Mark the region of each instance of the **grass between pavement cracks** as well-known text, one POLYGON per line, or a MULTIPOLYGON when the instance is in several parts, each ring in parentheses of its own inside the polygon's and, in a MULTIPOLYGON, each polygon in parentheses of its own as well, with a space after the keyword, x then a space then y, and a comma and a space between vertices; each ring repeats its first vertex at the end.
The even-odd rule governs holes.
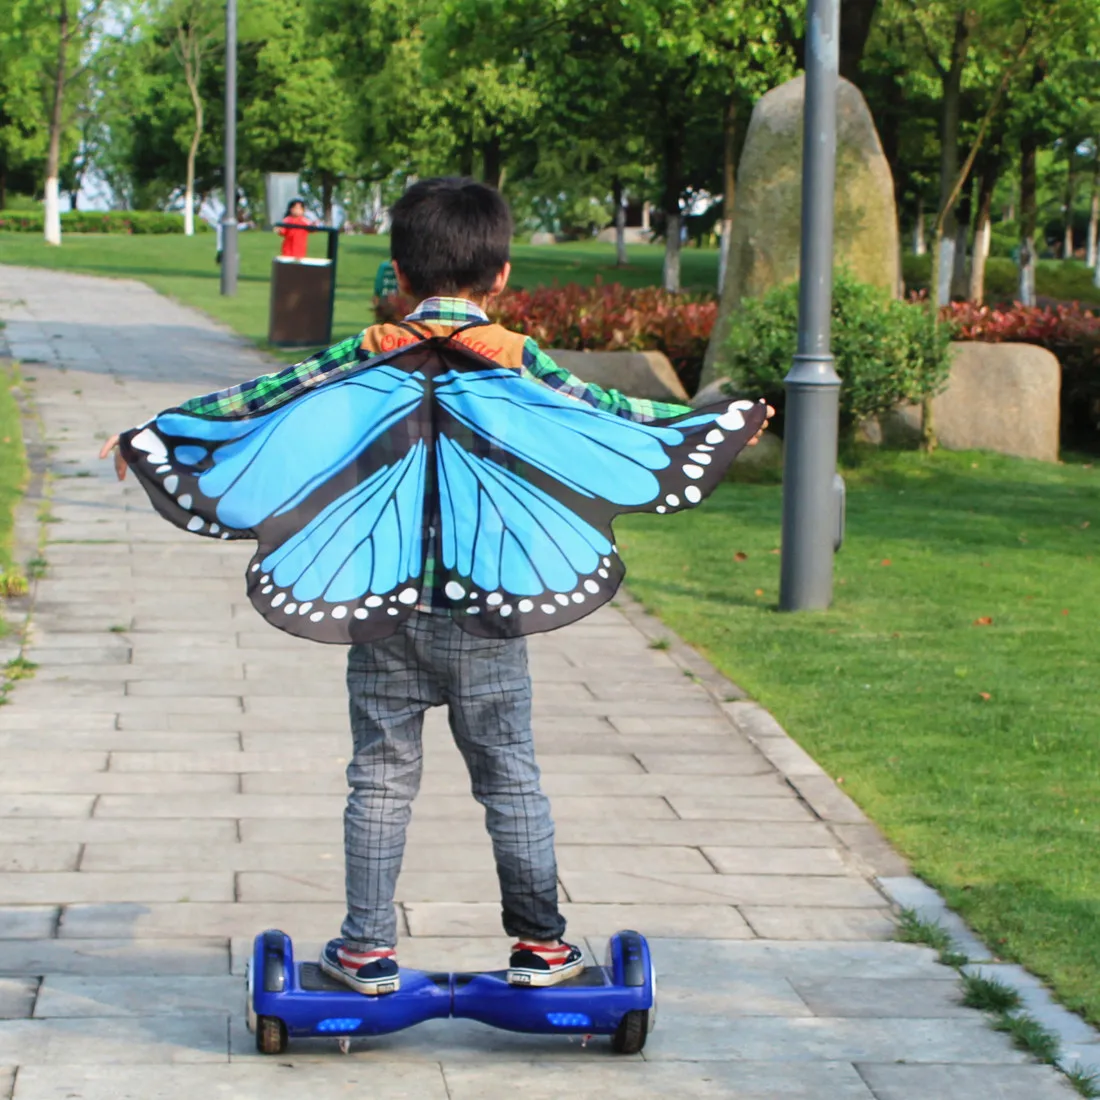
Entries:
POLYGON ((871 453, 845 472, 849 486, 847 542, 836 560, 835 603, 830 613, 777 614, 781 489, 775 485, 726 483, 701 509, 670 520, 653 516, 626 516, 615 525, 632 591, 656 614, 771 712, 879 825, 921 876, 938 888, 999 956, 1018 961, 1050 983, 1067 1006, 1100 1023, 1100 805, 1095 794, 1100 755, 1100 697, 1094 689, 1100 595, 1100 468, 1047 465, 983 453, 871 453))
MULTIPOLYGON (((204 234, 191 238, 173 235, 157 236, 67 235, 60 249, 47 247, 35 234, 0 233, 0 262, 140 280, 187 305, 199 308, 266 349, 271 259, 278 251, 279 239, 273 234, 249 231, 240 235, 240 272, 237 297, 220 297, 220 269, 214 261, 214 234, 204 234)), ((628 268, 615 268, 614 245, 595 241, 549 246, 514 245, 512 285, 529 287, 569 282, 591 284, 596 278, 635 286, 659 285, 664 252, 660 245, 630 246, 628 268)), ((340 241, 333 340, 356 334, 373 321, 372 297, 376 269, 389 253, 389 238, 384 236, 343 236, 340 241)), ((717 281, 718 253, 713 249, 687 248, 682 255, 684 289, 713 290, 717 281)), ((323 234, 313 234, 310 241, 311 255, 324 255, 323 234)), ((301 350, 278 350, 273 353, 290 363, 307 354, 301 350)))
POLYGON ((963 971, 968 958, 958 950, 947 931, 940 924, 922 919, 913 910, 902 910, 897 937, 904 942, 924 944, 938 950, 940 962, 958 970, 963 989, 962 1003, 966 1006, 990 1014, 995 1029, 1009 1034, 1014 1044, 1040 1061, 1061 1067, 1073 1087, 1085 1098, 1100 1098, 1100 1070, 1078 1064, 1067 1066, 1061 1065, 1061 1047, 1059 1037, 1022 1009, 1022 999, 1018 991, 997 979, 963 971))

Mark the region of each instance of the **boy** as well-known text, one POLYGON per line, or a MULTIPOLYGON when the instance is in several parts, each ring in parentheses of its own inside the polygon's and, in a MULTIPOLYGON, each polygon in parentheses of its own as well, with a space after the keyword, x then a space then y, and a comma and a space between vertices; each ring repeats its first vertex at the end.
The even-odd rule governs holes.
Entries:
MULTIPOLYGON (((484 806, 501 888, 504 930, 514 938, 507 977, 516 985, 549 986, 566 980, 583 970, 582 951, 562 938, 566 925, 558 907, 553 823, 535 759, 531 727, 531 687, 524 637, 484 638, 464 632, 444 608, 433 606, 434 586, 423 586, 416 610, 388 638, 350 648, 347 675, 354 754, 347 771, 350 790, 345 816, 347 914, 341 936, 326 944, 319 963, 326 973, 363 994, 389 993, 399 988, 394 899, 412 801, 418 789, 422 765, 421 729, 426 708, 447 704, 452 733, 468 767, 474 797, 484 806)), ((363 369, 363 360, 433 336, 451 335, 479 354, 578 401, 629 420, 646 421, 689 412, 680 406, 629 398, 585 384, 558 366, 528 338, 488 322, 484 308, 508 283, 512 215, 498 192, 467 179, 425 179, 409 188, 393 209, 391 244, 394 271, 401 291, 421 304, 399 325, 377 325, 297 367, 187 404, 192 413, 262 412, 269 395, 311 388, 346 370, 363 369)), ((429 528, 427 560, 432 561, 436 532, 429 528)), ((126 462, 115 456, 120 479, 125 474, 126 462)), ((119 440, 115 436, 103 449, 104 458, 119 440)))

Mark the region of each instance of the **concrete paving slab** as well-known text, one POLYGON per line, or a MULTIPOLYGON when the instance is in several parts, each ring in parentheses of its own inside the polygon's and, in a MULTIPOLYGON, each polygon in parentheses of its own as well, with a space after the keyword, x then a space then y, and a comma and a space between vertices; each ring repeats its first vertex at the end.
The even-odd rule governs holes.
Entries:
POLYGON ((141 1018, 88 1018, 0 1021, 0 1061, 27 1066, 34 1065, 54 1067, 87 1064, 108 1065, 225 1062, 227 1058, 227 1017, 222 1014, 189 1014, 181 1016, 145 1016, 141 1018))
POLYGON ((331 1065, 311 1065, 306 1086, 296 1064, 284 1058, 277 1064, 205 1064, 146 1066, 29 1066, 21 1071, 16 1100, 68 1100, 74 1096, 86 1100, 195 1100, 196 1096, 224 1097, 228 1100, 302 1100, 304 1086, 312 1096, 356 1100, 366 1097, 379 1100, 448 1100, 447 1090, 439 1065, 400 1064, 387 1067, 383 1075, 375 1064, 333 1059, 331 1065))
POLYGON ((116 977, 72 975, 46 975, 33 1008, 35 1018, 79 1017, 162 1016, 191 1013, 242 1015, 246 1009, 245 984, 239 976, 174 976, 168 981, 163 975, 152 977, 116 977))
POLYGON ((198 901, 233 901, 235 887, 230 873, 176 872, 159 872, 92 873, 88 872, 30 873, 0 874, 0 903, 63 904, 109 900, 128 902, 161 901, 183 902, 198 901))
POLYGON ((951 971, 946 968, 943 979, 844 979, 834 978, 824 981, 806 981, 791 977, 793 987, 815 1015, 824 1017, 917 1018, 972 1017, 972 1011, 962 1006, 960 984, 951 971))
POLYGON ((892 912, 887 909, 864 909, 816 907, 766 906, 743 905, 740 909, 756 935, 767 939, 784 940, 825 940, 848 941, 886 940, 893 938, 897 928, 892 912))
MULTIPOLYGON (((527 1100, 559 1100, 563 1096, 603 1100, 635 1100, 663 1097, 682 1097, 688 1100, 777 1100, 873 1100, 872 1095, 851 1064, 826 1063, 813 1067, 759 1063, 726 1063, 687 1061, 652 1064, 623 1061, 571 1064, 540 1060, 508 1065, 508 1087, 527 1100)), ((490 1066, 456 1065, 445 1061, 443 1069, 450 1100, 494 1100, 501 1095, 501 1075, 490 1066)))
POLYGON ((761 874, 827 876, 845 875, 852 872, 835 848, 816 847, 802 848, 771 848, 703 846, 702 852, 718 872, 724 874, 761 874))
POLYGON ((185 939, 155 938, 136 940, 131 937, 39 940, 22 939, 0 940, 0 974, 33 976, 64 974, 128 976, 135 975, 226 974, 229 961, 226 939, 192 936, 185 939))
POLYGON ((52 817, 87 818, 90 814, 95 800, 93 796, 72 794, 10 794, 0 794, 0 818, 17 818, 24 817, 47 818, 52 817))
POLYGON ((9 1100, 13 1092, 17 1067, 0 1066, 0 1097, 3 1100, 9 1100))
POLYGON ((877 1100, 1006 1100, 1069 1100, 1078 1095, 1057 1072, 1048 1066, 1030 1065, 1009 1066, 860 1064, 857 1068, 877 1100))
MULTIPOLYGON (((233 820, 201 818, 172 819, 92 818, 21 818, 4 821, 3 834, 10 843, 27 845, 69 843, 100 844, 122 844, 138 852, 142 846, 134 843, 139 840, 155 846, 183 837, 188 841, 222 845, 237 842, 237 827, 233 820)), ((164 870, 163 865, 152 869, 164 870)))
POLYGON ((45 939, 53 936, 58 923, 60 912, 59 908, 54 906, 1 906, 0 911, 0 939, 45 939))
POLYGON ((0 874, 15 872, 58 871, 76 871, 81 849, 79 844, 18 844, 7 842, 0 842, 0 874))
POLYGON ((28 1018, 32 1015, 39 984, 37 978, 12 978, 0 977, 0 1020, 28 1018))

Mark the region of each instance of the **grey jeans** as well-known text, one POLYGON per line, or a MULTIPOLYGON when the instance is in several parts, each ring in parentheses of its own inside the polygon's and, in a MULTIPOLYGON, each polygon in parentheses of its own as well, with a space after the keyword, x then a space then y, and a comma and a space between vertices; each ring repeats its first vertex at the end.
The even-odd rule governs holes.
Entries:
POLYGON ((531 688, 525 639, 487 640, 466 634, 446 615, 414 613, 393 636, 372 644, 350 647, 347 677, 354 755, 346 771, 350 790, 345 815, 345 839, 347 914, 341 933, 351 946, 395 946, 397 935, 394 897, 411 809, 421 779, 423 715, 428 707, 447 704, 451 731, 468 768, 473 796, 484 806, 500 884, 504 930, 511 936, 554 941, 566 927, 558 909, 554 830, 548 800, 541 791, 531 729, 531 688))

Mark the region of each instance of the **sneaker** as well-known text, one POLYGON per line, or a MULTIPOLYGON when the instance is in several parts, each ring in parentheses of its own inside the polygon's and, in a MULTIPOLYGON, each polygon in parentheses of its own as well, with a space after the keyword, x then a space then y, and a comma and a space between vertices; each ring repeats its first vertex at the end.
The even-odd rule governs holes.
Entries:
POLYGON ((556 946, 542 946, 520 941, 513 945, 506 979, 512 985, 536 987, 552 986, 570 979, 583 971, 585 967, 582 950, 561 940, 556 946))
POLYGON ((394 949, 381 947, 358 951, 348 948, 342 939, 333 939, 327 944, 321 953, 319 964, 322 971, 359 993, 367 995, 378 995, 396 992, 399 988, 399 972, 394 949))

